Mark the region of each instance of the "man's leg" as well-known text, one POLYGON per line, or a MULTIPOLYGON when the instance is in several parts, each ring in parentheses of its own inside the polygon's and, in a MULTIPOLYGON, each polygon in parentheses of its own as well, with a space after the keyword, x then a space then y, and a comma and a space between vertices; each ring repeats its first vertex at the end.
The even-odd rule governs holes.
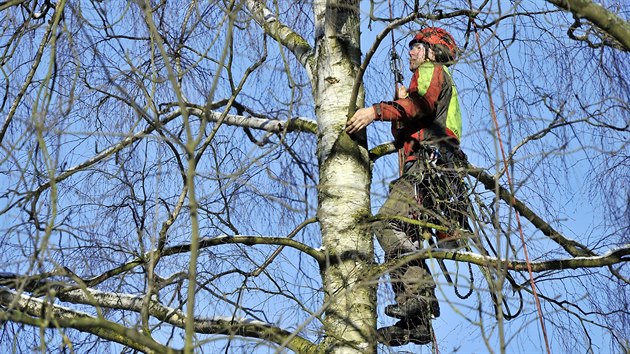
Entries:
POLYGON ((414 211, 416 202, 414 196, 414 188, 411 182, 403 178, 400 178, 392 183, 389 196, 377 214, 378 221, 373 224, 373 230, 382 249, 384 250, 386 259, 388 261, 406 253, 416 252, 418 248, 408 234, 410 228, 408 224, 396 219, 396 217, 400 217, 409 218, 414 211))
POLYGON ((399 346, 411 343, 423 345, 431 343, 433 334, 431 327, 430 320, 420 317, 416 317, 414 318, 408 318, 399 320, 395 325, 378 329, 378 341, 389 346, 399 346))
POLYGON ((396 296, 396 304, 392 305, 388 305, 385 309, 385 314, 391 317, 403 319, 408 318, 419 317, 436 318, 440 316, 440 309, 439 304, 435 295, 435 283, 427 266, 425 261, 419 260, 403 266, 397 271, 390 272, 392 283, 396 296))
MULTIPOLYGON (((390 274, 397 304, 388 306, 385 313, 402 319, 393 326, 379 329, 380 340, 385 344, 394 345, 401 345, 410 342, 421 344, 427 344, 431 337, 430 322, 431 316, 439 317, 439 305, 434 295, 435 284, 424 262, 418 261, 391 270, 390 274)), ((410 225, 390 219, 397 216, 408 217, 421 211, 416 201, 414 184, 403 178, 393 183, 388 199, 379 211, 378 216, 382 218, 380 222, 376 223, 374 231, 381 246, 385 252, 386 260, 392 260, 404 253, 415 252, 418 248, 410 237, 410 225)))

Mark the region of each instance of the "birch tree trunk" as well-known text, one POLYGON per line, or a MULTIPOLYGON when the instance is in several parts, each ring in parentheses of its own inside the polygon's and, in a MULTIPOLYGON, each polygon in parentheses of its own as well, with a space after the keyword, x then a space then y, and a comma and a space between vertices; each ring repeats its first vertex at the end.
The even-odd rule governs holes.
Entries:
MULTIPOLYGON (((438 271, 434 273, 443 313, 435 322, 435 351, 508 352, 600 352, 629 353, 628 266, 630 261, 628 169, 630 30, 623 1, 612 1, 604 7, 590 0, 552 0, 533 2, 392 1, 392 10, 382 2, 352 0, 163 2, 41 1, 0 1, 0 120, 0 352, 71 352, 224 353, 375 353, 432 351, 430 347, 377 348, 375 328, 392 322, 393 318, 376 318, 376 280, 393 267, 419 259, 457 261, 460 271, 471 265, 477 281, 459 271, 457 285, 477 295, 462 303, 438 271), (351 137, 344 133, 345 122, 356 108, 391 95, 382 82, 390 77, 387 50, 404 47, 411 35, 423 25, 440 26, 453 33, 461 51, 453 73, 467 118, 463 146, 469 157, 470 218, 476 241, 470 251, 434 249, 375 265, 372 235, 364 226, 370 219, 370 193, 375 207, 381 203, 396 167, 377 159, 396 150, 391 142, 366 150, 365 132, 351 137), (516 312, 495 315, 493 297, 494 290, 516 312), (496 270, 497 280, 483 281, 484 269, 496 270), (540 339, 545 327, 552 335, 548 344, 540 339), (508 157, 498 151, 500 145, 512 147, 508 157), (398 43, 384 41, 394 29, 398 43), (540 312, 533 305, 535 296, 541 300, 540 312)), ((377 144, 392 140, 386 125, 378 123, 370 129, 370 142, 377 144)), ((381 288, 379 309, 391 300, 391 290, 381 288)), ((432 225, 446 232, 449 225, 432 225)))
POLYGON ((360 34, 358 1, 317 2, 314 6, 316 22, 316 68, 313 87, 319 131, 318 154, 320 181, 318 192, 319 207, 318 216, 321 228, 323 246, 328 256, 326 264, 322 265, 325 302, 325 329, 327 337, 323 348, 328 352, 341 353, 375 352, 375 287, 363 278, 368 272, 373 259, 373 243, 370 233, 358 226, 370 212, 369 186, 370 182, 368 153, 364 147, 360 146, 344 132, 355 74, 360 64, 359 38, 360 34))

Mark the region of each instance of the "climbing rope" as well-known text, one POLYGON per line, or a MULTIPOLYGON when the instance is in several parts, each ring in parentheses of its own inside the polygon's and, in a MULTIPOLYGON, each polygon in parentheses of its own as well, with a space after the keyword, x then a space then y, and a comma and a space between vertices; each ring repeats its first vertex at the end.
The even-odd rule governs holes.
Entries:
MULTIPOLYGON (((505 272, 505 277, 512 287, 514 293, 517 293, 519 298, 519 305, 516 313, 512 314, 512 312, 505 296, 502 296, 503 309, 502 314, 505 319, 509 321, 517 317, 522 311, 524 304, 521 286, 517 284, 517 283, 510 273, 505 272)), ((477 237, 472 238, 472 241, 482 256, 490 257, 491 255, 498 259, 498 253, 493 246, 483 228, 478 229, 479 234, 483 234, 491 253, 484 247, 480 239, 477 237)), ((476 202, 479 207, 480 212, 484 215, 478 215, 470 203, 469 208, 469 212, 473 220, 488 220, 492 218, 488 215, 485 215, 484 211, 488 208, 479 198, 478 196, 475 196, 476 202)), ((481 267, 481 270, 488 282, 490 288, 493 288, 494 279, 489 267, 481 267)), ((492 298, 496 316, 499 316, 499 310, 497 296, 494 291, 490 290, 491 298, 492 298)), ((467 249, 470 253, 471 251, 469 244, 467 249)))
MULTIPOLYGON (((464 300, 470 297, 473 292, 474 275, 473 274, 472 267, 470 263, 467 263, 468 267, 470 286, 468 291, 465 295, 461 295, 458 288, 457 282, 454 282, 453 287, 454 285, 454 291, 457 297, 463 300, 464 300)), ((455 279, 458 279, 459 269, 457 266, 457 270, 455 279)), ((470 248, 467 246, 466 250, 468 251, 470 248)))
MULTIPOLYGON (((494 105, 490 82, 485 61, 482 50, 480 37, 476 23, 474 19, 471 19, 471 23, 473 27, 479 52, 481 65, 483 70, 488 95, 491 114, 495 128, 499 145, 501 151, 505 169, 507 181, 511 189, 513 185, 504 146, 501 138, 500 129, 494 105)), ((515 209, 515 214, 523 249, 529 275, 530 282, 540 320, 541 328, 545 342, 547 353, 551 353, 547 334, 545 326, 543 313, 540 305, 540 301, 537 292, 531 265, 529 258, 519 213, 515 209)), ((469 0, 469 4, 472 9, 472 4, 469 0)))

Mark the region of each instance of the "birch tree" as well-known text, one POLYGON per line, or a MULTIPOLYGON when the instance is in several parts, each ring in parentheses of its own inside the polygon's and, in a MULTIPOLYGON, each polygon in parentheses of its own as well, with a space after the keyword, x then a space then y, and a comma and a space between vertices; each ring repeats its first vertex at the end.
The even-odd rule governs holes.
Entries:
POLYGON ((630 26, 623 1, 602 5, 587 1, 509 2, 416 1, 362 2, 357 0, 278 2, 256 0, 192 2, 0 1, 2 114, 0 173, 1 262, 0 287, 1 348, 6 352, 246 352, 357 353, 396 352, 378 343, 375 328, 392 323, 381 311, 393 299, 385 276, 389 269, 420 258, 430 260, 444 314, 434 322, 435 342, 427 347, 408 346, 402 350, 453 352, 474 348, 479 351, 628 352, 628 264, 630 252, 629 76, 630 26), (452 32, 462 51, 453 69, 465 113, 463 147, 470 160, 463 170, 471 194, 469 248, 458 252, 429 248, 385 264, 369 230, 374 213, 387 193, 387 183, 398 175, 389 126, 377 125, 353 137, 344 133, 345 122, 356 108, 392 98, 391 52, 405 57, 407 41, 422 26, 440 26, 452 32), (447 284, 436 260, 445 260, 457 287, 447 284))

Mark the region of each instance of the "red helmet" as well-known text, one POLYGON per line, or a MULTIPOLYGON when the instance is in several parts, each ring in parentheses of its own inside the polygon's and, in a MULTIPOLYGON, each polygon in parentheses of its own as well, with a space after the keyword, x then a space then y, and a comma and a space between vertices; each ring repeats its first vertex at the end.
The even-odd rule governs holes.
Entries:
POLYGON ((427 27, 418 32, 410 42, 409 47, 416 43, 426 43, 433 49, 436 55, 436 60, 440 62, 449 62, 455 60, 457 52, 457 46, 453 37, 445 29, 434 27, 427 27))

